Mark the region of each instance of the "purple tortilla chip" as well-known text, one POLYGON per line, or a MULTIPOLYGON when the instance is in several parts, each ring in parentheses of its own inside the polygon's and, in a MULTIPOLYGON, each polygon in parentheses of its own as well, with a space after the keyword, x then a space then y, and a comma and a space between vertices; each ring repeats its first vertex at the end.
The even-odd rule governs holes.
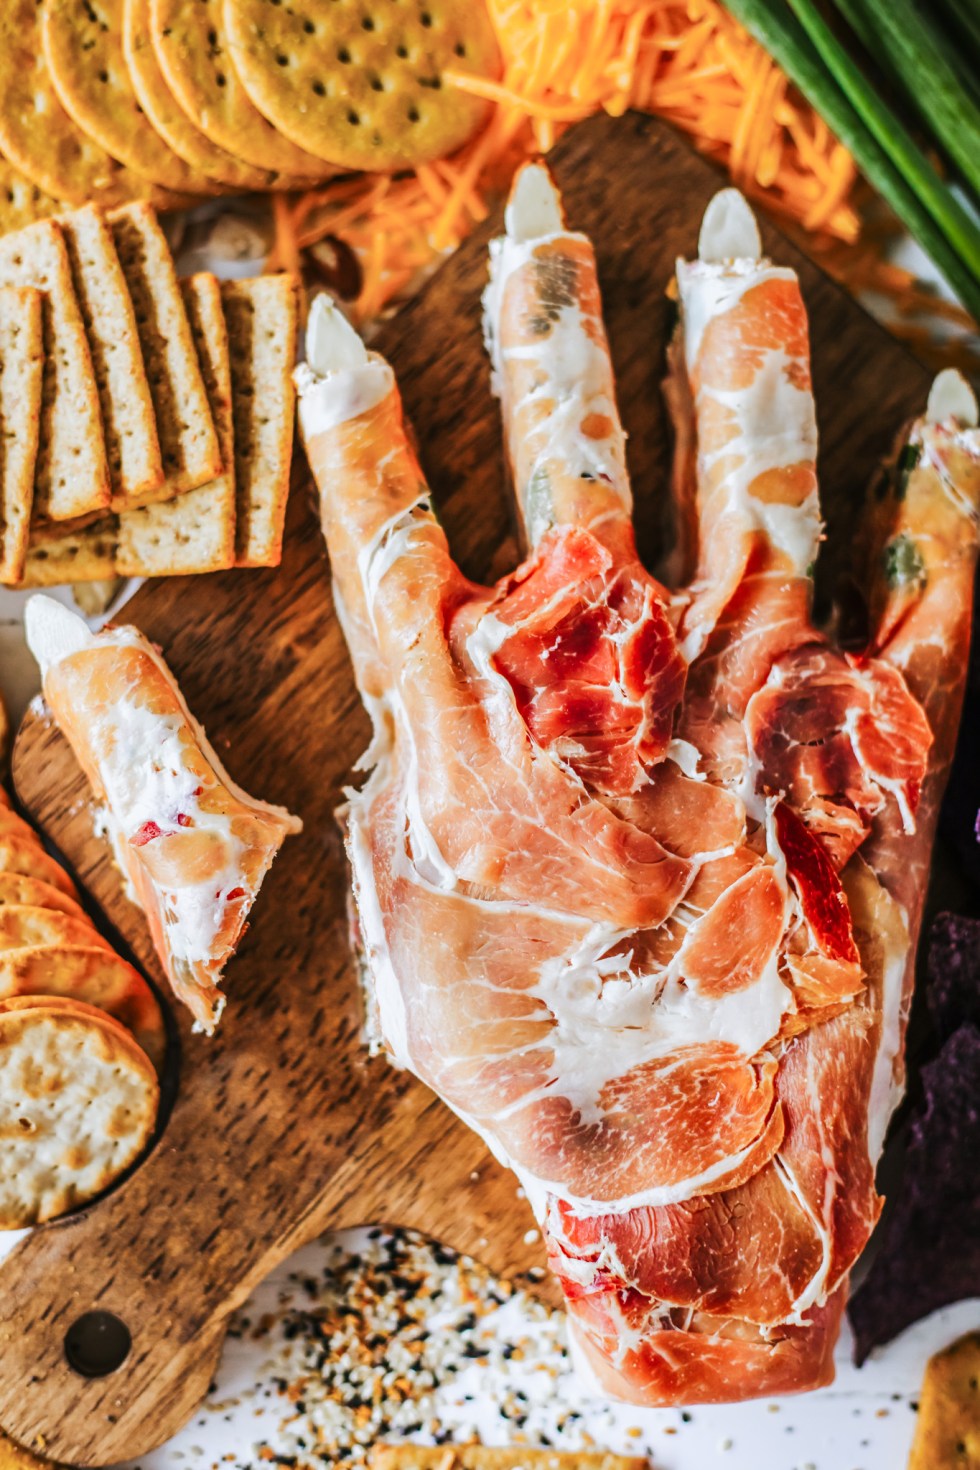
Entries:
MULTIPOLYGON (((940 823, 943 836, 955 851, 963 873, 976 887, 980 887, 980 843, 978 829, 980 805, 980 763, 976 758, 976 732, 980 726, 980 632, 975 630, 972 642, 966 690, 960 723, 960 735, 941 809, 940 823)), ((980 580, 975 589, 975 604, 980 608, 980 580)))
POLYGON ((980 920, 945 912, 937 914, 930 931, 926 968, 927 972, 926 999, 940 1040, 944 1041, 966 1020, 980 1026, 980 920))
POLYGON ((867 1276, 849 1304, 848 1310, 855 1337, 855 1359, 860 1365, 872 1348, 891 1340, 910 1325, 941 1307, 980 1293, 980 1029, 964 1023, 945 1044, 938 1057, 921 1070, 926 1106, 912 1120, 901 1192, 884 1224, 880 1248, 867 1276))

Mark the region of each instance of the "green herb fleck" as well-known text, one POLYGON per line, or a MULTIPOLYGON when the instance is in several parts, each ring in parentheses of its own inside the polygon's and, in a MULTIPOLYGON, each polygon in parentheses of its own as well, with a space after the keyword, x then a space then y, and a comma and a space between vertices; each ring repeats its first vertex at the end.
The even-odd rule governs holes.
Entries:
POLYGON ((905 444, 900 452, 897 461, 895 478, 897 498, 902 501, 907 493, 908 482, 912 472, 919 462, 921 454, 921 445, 905 444))
POLYGON ((883 554, 883 566, 886 583, 893 588, 902 588, 925 582, 925 567, 920 553, 915 543, 909 535, 903 532, 886 545, 883 554))

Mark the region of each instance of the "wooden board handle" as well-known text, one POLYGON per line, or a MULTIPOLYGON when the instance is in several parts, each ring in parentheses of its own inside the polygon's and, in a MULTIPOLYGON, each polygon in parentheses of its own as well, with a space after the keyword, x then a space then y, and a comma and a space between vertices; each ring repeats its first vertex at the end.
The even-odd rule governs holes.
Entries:
MULTIPOLYGON (((143 1453, 175 1432, 192 1406, 204 1362, 212 1362, 229 1314, 284 1256, 327 1227, 386 1221, 426 1229, 506 1272, 538 1262, 541 1253, 522 1242, 529 1221, 512 1176, 487 1162, 483 1146, 417 1081, 368 1056, 362 1044, 360 1002, 350 961, 344 913, 346 878, 336 829, 319 818, 286 844, 263 890, 246 943, 228 973, 231 1000, 216 1037, 194 1035, 186 1012, 177 1017, 181 1052, 179 1092, 156 1145, 131 1176, 86 1212, 33 1232, 3 1266, 0 1296, 0 1426, 27 1446, 42 1438, 47 1454, 76 1465, 101 1465, 143 1453), (133 1344, 125 1363, 106 1378, 80 1378, 65 1357, 65 1334, 80 1316, 93 1310, 110 1311, 126 1324, 133 1344), (311 874, 327 877, 293 923, 282 923, 311 874)), ((141 913, 124 899, 104 845, 95 839, 84 779, 59 731, 35 712, 27 716, 14 749, 15 780, 44 829, 49 820, 70 863, 117 924, 148 971, 155 965, 141 913), (39 769, 54 778, 38 801, 30 784, 39 769)))

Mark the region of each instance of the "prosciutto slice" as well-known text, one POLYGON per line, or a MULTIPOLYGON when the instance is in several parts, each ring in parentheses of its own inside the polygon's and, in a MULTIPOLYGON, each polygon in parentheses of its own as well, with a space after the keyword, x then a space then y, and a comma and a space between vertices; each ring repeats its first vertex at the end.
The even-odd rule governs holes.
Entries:
POLYGON ((810 620, 811 584, 821 533, 806 313, 794 273, 762 258, 755 222, 739 195, 727 190, 708 208, 697 260, 677 264, 681 315, 667 395, 679 432, 673 479, 679 535, 669 586, 651 576, 636 556, 624 449, 591 243, 568 229, 547 171, 534 164, 519 174, 491 260, 485 326, 527 557, 494 587, 474 586, 455 567, 407 433, 391 368, 365 348, 327 297, 314 303, 300 389, 300 428, 317 483, 337 606, 376 735, 344 814, 364 964, 379 1044, 437 1091, 519 1175, 541 1223, 582 1363, 606 1393, 640 1403, 694 1403, 795 1391, 827 1383, 849 1273, 878 1216, 873 1167, 901 1081, 901 1045, 927 853, 962 690, 980 495, 980 444, 974 400, 960 380, 939 380, 926 413, 904 437, 892 490, 874 500, 854 574, 869 590, 867 640, 842 651, 810 620))
POLYGON ((136 627, 110 625, 94 635, 82 619, 53 599, 37 595, 29 600, 24 621, 28 642, 42 670, 44 698, 91 784, 130 895, 144 909, 155 947, 175 995, 190 1009, 198 1026, 211 1034, 220 1019, 226 998, 221 988, 224 967, 245 931, 248 915, 265 877, 286 837, 301 830, 301 821, 281 807, 252 798, 234 783, 185 704, 174 677, 157 649, 136 627))

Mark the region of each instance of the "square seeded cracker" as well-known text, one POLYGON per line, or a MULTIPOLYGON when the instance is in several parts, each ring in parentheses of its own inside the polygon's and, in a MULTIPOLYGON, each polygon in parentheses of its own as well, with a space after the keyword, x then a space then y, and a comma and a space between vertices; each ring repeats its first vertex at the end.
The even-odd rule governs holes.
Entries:
POLYGON ((0 288, 0 582, 16 582, 23 572, 30 522, 41 409, 43 373, 42 294, 33 288, 0 288))
POLYGON ((280 560, 292 454, 295 407, 292 373, 295 362, 298 321, 298 282, 293 275, 283 274, 222 283, 222 296, 231 356, 234 415, 236 504, 236 566, 277 566, 280 560))
POLYGON ((220 448, 172 256, 153 209, 147 204, 134 204, 109 212, 108 220, 132 301, 154 410, 166 481, 157 494, 164 500, 212 481, 222 468, 220 448))
POLYGON ((235 492, 231 373, 228 341, 218 280, 211 274, 200 273, 180 283, 225 468, 207 484, 164 503, 127 511, 120 514, 116 562, 118 574, 154 576, 205 572, 230 568, 235 564, 235 492))
POLYGON ((111 509, 145 501, 164 483, 164 473, 152 401, 144 365, 133 304, 110 231, 102 212, 90 205, 60 219, 68 249, 76 294, 84 321, 99 393, 111 485, 111 509))
POLYGON ((42 313, 44 360, 40 430, 34 482, 33 518, 64 520, 107 508, 111 494, 97 386, 82 316, 75 294, 68 251, 61 229, 54 219, 35 223, 0 239, 0 286, 32 287, 43 292, 42 313))

